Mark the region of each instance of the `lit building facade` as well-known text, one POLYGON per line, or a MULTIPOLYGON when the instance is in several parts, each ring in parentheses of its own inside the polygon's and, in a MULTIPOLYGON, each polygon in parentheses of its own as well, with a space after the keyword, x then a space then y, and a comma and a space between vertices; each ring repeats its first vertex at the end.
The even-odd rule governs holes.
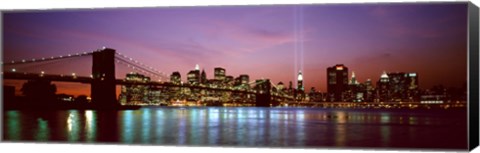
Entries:
POLYGON ((391 95, 390 100, 399 102, 400 101, 413 101, 414 99, 418 99, 418 77, 417 73, 412 73, 398 72, 396 73, 388 73, 389 79, 390 97, 391 95))
POLYGON ((384 71, 380 77, 380 78, 377 83, 377 88, 375 98, 375 102, 382 102, 389 101, 390 93, 390 80, 388 74, 384 71))
POLYGON ((243 74, 239 76, 241 81, 241 84, 246 85, 250 84, 249 83, 249 79, 250 81, 249 76, 250 75, 243 74))
MULTIPOLYGON (((149 104, 151 100, 149 97, 150 87, 145 85, 140 85, 131 84, 127 85, 122 85, 121 90, 121 92, 119 96, 119 100, 122 105, 142 105, 149 104)), ((150 82, 150 78, 140 74, 136 73, 130 73, 126 75, 125 81, 127 82, 131 82, 146 83, 150 82)))
POLYGON ((225 69, 220 67, 216 67, 215 69, 214 67, 214 79, 218 81, 223 82, 225 79, 226 70, 225 69))
POLYGON ((420 91, 418 79, 418 73, 408 73, 407 82, 406 80, 407 92, 407 97, 406 97, 408 101, 416 101, 420 100, 420 91))
POLYGON ((402 73, 388 73, 389 79, 390 100, 391 101, 401 101, 401 99, 403 99, 406 92, 406 75, 408 74, 402 73))
POLYGON ((225 79, 225 84, 229 87, 233 86, 235 81, 233 76, 226 76, 225 79))
POLYGON ((360 84, 357 82, 356 76, 355 78, 355 73, 352 71, 350 82, 349 84, 354 85, 360 84))
POLYGON ((352 70, 351 78, 349 82, 347 94, 346 101, 353 102, 361 102, 365 101, 365 86, 364 84, 360 84, 357 80, 354 72, 352 70))
POLYGON ((162 94, 161 89, 161 88, 153 86, 151 86, 148 91, 147 97, 148 99, 148 104, 153 105, 159 105, 162 101, 160 100, 165 99, 162 94))
POLYGON ((330 68, 329 66, 327 69, 327 83, 328 101, 333 101, 338 102, 347 100, 346 99, 346 92, 348 88, 348 68, 342 64, 338 64, 330 68))
POLYGON ((181 84, 181 74, 177 71, 175 72, 173 72, 170 76, 170 82, 177 85, 181 84))
POLYGON ((277 89, 281 91, 285 89, 285 86, 283 82, 279 82, 276 86, 277 86, 277 89))
POLYGON ((250 89, 249 80, 249 75, 243 74, 241 75, 236 78, 235 77, 235 81, 234 86, 239 87, 241 89, 245 90, 250 89))
POLYGON ((386 102, 391 102, 414 101, 418 101, 420 98, 420 92, 418 86, 418 73, 407 73, 403 72, 389 73, 383 72, 380 79, 377 83, 377 88, 375 101, 386 102))
POLYGON ((302 72, 300 70, 297 77, 297 90, 300 91, 304 91, 303 76, 302 72))
POLYGON ((374 89, 373 84, 371 80, 372 79, 367 79, 364 83, 365 90, 364 95, 364 97, 365 101, 369 102, 373 102, 374 98, 375 87, 374 89))
POLYGON ((198 85, 200 82, 200 71, 198 70, 191 70, 191 71, 187 73, 187 77, 188 83, 194 85, 198 85))

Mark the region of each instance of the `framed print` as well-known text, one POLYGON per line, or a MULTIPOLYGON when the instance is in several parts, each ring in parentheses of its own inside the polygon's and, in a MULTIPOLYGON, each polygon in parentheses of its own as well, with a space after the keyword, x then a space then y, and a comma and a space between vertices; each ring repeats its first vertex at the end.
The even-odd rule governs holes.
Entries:
POLYGON ((468 151, 478 146, 478 56, 478 7, 469 2, 433 2, 427 3, 315 4, 208 6, 79 9, 23 10, 2 10, 2 142, 140 145, 268 148, 317 148, 363 149, 468 151))

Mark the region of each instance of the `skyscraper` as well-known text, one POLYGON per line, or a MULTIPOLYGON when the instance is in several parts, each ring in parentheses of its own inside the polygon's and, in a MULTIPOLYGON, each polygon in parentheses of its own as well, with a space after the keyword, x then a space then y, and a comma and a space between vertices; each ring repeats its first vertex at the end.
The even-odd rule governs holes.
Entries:
POLYGON ((390 81, 389 77, 385 71, 384 71, 380 77, 379 81, 377 83, 377 87, 376 98, 375 98, 377 102, 382 102, 389 101, 390 93, 390 81))
POLYGON ((348 84, 354 85, 358 84, 357 80, 356 79, 355 74, 352 70, 351 80, 350 78, 350 83, 348 84))
POLYGON ((245 74, 243 74, 239 76, 241 81, 241 84, 246 85, 250 84, 249 83, 249 75, 245 74))
POLYGON ((203 84, 207 83, 207 79, 206 74, 203 68, 202 70, 200 79, 200 83, 203 84))
POLYGON ((389 81, 389 88, 391 96, 390 98, 395 101, 401 101, 401 99, 403 99, 406 94, 407 84, 406 85, 407 74, 406 74, 402 72, 399 72, 395 73, 388 73, 389 81))
POLYGON ((200 74, 198 70, 191 70, 187 75, 187 79, 189 84, 196 84, 200 83, 200 74))
POLYGON ((367 79, 364 84, 365 86, 365 101, 370 102, 374 101, 373 100, 374 93, 374 89, 371 79, 367 79))
POLYGON ((392 100, 397 101, 412 100, 418 88, 418 77, 416 73, 415 73, 396 72, 398 73, 388 73, 389 79, 389 88, 392 100))
POLYGON ((277 85, 277 89, 281 91, 285 88, 285 86, 283 82, 279 82, 277 85))
POLYGON ((406 81, 408 89, 411 90, 417 90, 419 85, 418 80, 418 74, 416 73, 408 73, 407 81, 406 81))
POLYGON ((200 70, 199 70, 200 68, 198 64, 196 64, 195 69, 196 70, 192 70, 187 73, 187 79, 189 84, 191 84, 196 85, 200 83, 201 78, 200 74, 200 70))
POLYGON ((365 100, 364 97, 365 88, 364 84, 360 84, 356 79, 355 73, 352 70, 351 77, 348 87, 347 101, 360 102, 365 100))
MULTIPOLYGON (((119 96, 119 100, 122 105, 139 105, 146 104, 150 102, 149 96, 150 88, 149 86, 143 85, 127 84, 129 85, 122 85, 121 90, 121 92, 119 96)), ((140 74, 136 73, 130 73, 126 75, 125 81, 130 82, 148 83, 150 80, 150 78, 140 74)))
POLYGON ((173 72, 170 76, 170 82, 174 84, 178 84, 177 85, 181 83, 181 74, 177 71, 173 72))
POLYGON ((327 69, 327 87, 328 97, 329 101, 344 101, 345 93, 345 92, 348 88, 348 68, 342 64, 338 64, 330 68, 329 66, 327 69))
POLYGON ((226 75, 225 69, 220 67, 216 67, 215 69, 214 67, 214 79, 218 81, 223 82, 225 79, 225 73, 226 75))
POLYGON ((236 86, 240 86, 242 90, 243 89, 250 89, 249 80, 249 75, 244 74, 240 75, 238 78, 237 76, 236 83, 235 82, 236 86))
POLYGON ((225 84, 229 86, 233 86, 234 82, 235 81, 233 76, 226 76, 225 79, 225 84))
MULTIPOLYGON (((173 72, 170 76, 170 82, 173 84, 178 85, 182 84, 181 78, 181 74, 177 71, 173 72)), ((173 96, 169 98, 179 98, 175 96, 179 93, 180 89, 180 87, 170 87, 168 88, 170 93, 171 96, 173 96)))
POLYGON ((418 75, 417 73, 408 73, 408 77, 406 82, 407 90, 407 96, 406 98, 410 101, 412 101, 419 100, 420 94, 419 88, 418 75))
POLYGON ((289 90, 292 90, 292 81, 289 81, 289 90))
POLYGON ((301 71, 299 71, 297 79, 297 90, 302 91, 304 91, 303 79, 303 75, 301 71))

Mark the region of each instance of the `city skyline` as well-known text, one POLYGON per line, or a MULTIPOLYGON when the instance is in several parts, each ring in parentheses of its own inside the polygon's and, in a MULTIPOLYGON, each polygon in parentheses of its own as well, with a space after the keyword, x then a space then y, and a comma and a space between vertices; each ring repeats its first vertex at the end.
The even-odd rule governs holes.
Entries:
MULTIPOLYGON (((248 74, 252 80, 263 78, 268 78, 274 83, 282 82, 287 85, 290 80, 296 85, 297 71, 302 71, 306 91, 313 87, 326 92, 326 68, 338 64, 344 64, 349 67, 349 77, 355 71, 357 81, 362 82, 369 78, 375 83, 383 71, 392 72, 417 72, 420 76, 421 88, 425 89, 440 84, 447 86, 461 87, 466 81, 466 5, 462 4, 407 4, 357 5, 342 5, 252 6, 211 7, 187 7, 87 10, 54 10, 34 12, 8 12, 4 14, 4 61, 15 60, 19 58, 34 58, 92 50, 96 47, 107 46, 165 72, 167 76, 176 70, 182 74, 182 81, 186 81, 186 75, 197 63, 206 73, 208 78, 213 78, 213 67, 222 67, 226 69, 226 75, 238 76, 242 74, 248 74), (439 63, 445 64, 438 69, 439 63)), ((91 65, 79 67, 78 74, 88 75, 91 65)), ((46 72, 65 71, 61 73, 70 73, 67 68, 59 67, 46 72)), ((127 70, 116 75, 123 79, 127 70)), ((80 89, 73 87, 65 87, 64 91, 80 89)))

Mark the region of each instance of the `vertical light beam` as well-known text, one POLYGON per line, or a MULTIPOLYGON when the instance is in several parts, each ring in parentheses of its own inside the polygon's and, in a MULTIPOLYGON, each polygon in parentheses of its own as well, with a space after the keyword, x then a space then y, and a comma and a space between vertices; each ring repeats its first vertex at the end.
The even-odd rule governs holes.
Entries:
MULTIPOLYGON (((294 22, 293 20, 294 28, 294 42, 293 40, 294 46, 294 52, 293 50, 294 56, 294 62, 293 79, 291 80, 295 80, 297 74, 296 74, 298 70, 298 63, 297 59, 298 45, 297 41, 298 39, 298 26, 297 24, 298 20, 297 6, 294 6, 293 8, 293 12, 294 22)), ((296 81, 293 81, 293 86, 297 86, 297 85, 296 81)))

